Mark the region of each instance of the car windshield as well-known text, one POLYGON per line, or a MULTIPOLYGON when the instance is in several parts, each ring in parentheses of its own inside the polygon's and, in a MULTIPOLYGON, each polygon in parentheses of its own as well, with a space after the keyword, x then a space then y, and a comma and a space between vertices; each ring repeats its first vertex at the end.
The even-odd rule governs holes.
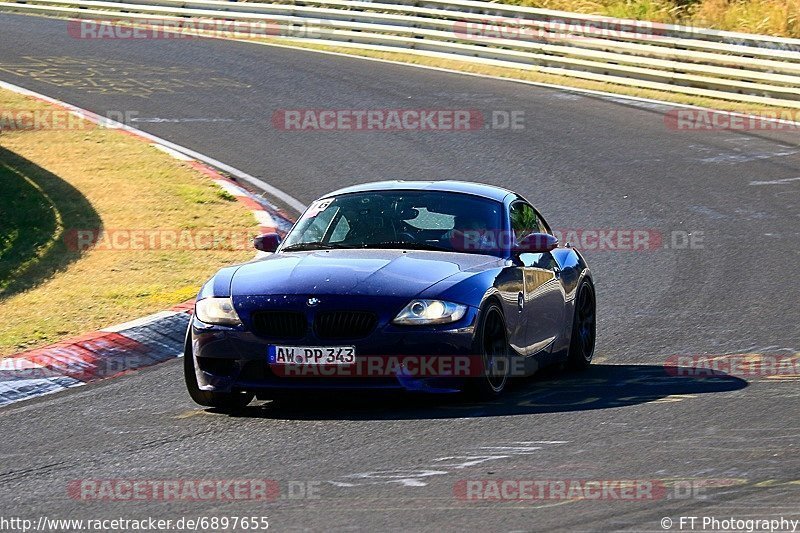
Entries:
POLYGON ((316 201, 306 211, 285 240, 282 251, 291 251, 348 248, 406 249, 436 250, 481 253, 493 253, 497 246, 469 246, 480 242, 483 235, 497 232, 502 226, 503 205, 499 202, 471 195, 458 193, 418 191, 375 191, 360 193, 351 193, 316 201))

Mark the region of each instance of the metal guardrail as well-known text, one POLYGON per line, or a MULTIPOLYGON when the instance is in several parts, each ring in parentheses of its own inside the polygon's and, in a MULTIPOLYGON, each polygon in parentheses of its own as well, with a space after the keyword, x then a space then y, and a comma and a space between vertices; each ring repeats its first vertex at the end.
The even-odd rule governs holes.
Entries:
POLYGON ((248 36, 254 24, 269 24, 281 31, 272 37, 378 51, 399 52, 529 70, 601 82, 780 107, 800 108, 800 40, 602 17, 471 0, 417 0, 412 3, 345 0, 279 0, 269 3, 210 0, 21 0, 17 2, 0 1, 0 11, 32 12, 98 21, 128 21, 140 24, 192 25, 204 21, 226 22, 248 36))

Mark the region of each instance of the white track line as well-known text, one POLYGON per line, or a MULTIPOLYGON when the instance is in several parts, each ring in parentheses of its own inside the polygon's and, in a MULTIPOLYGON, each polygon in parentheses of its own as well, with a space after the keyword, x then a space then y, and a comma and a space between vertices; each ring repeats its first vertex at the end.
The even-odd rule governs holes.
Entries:
MULTIPOLYGON (((359 59, 376 62, 448 73, 521 84, 613 99, 620 99, 652 104, 664 105, 673 107, 708 111, 718 113, 722 113, 738 117, 751 117, 748 114, 668 101, 627 95, 602 91, 567 86, 556 84, 489 75, 485 74, 466 72, 447 68, 416 64, 393 60, 368 57, 352 54, 307 48, 289 45, 202 35, 197 34, 207 38, 224 40, 310 52, 354 59, 359 59)), ((799 126, 800 122, 784 119, 764 117, 758 117, 760 121, 799 126)))
MULTIPOLYGON (((123 371, 137 370, 141 367, 182 355, 181 351, 170 338, 159 331, 159 327, 170 328, 177 317, 179 323, 186 311, 167 310, 99 330, 100 337, 86 341, 92 346, 83 346, 80 342, 68 344, 71 339, 29 352, 40 352, 53 364, 46 367, 23 357, 11 357, 0 360, 0 406, 56 392, 84 384, 84 378, 69 376, 70 372, 84 371, 91 377, 93 367, 100 365, 109 352, 118 352, 120 348, 110 341, 110 346, 103 346, 99 340, 105 335, 122 335, 147 351, 150 362, 141 366, 140 355, 134 350, 128 360, 117 361, 119 374, 123 371), (97 352, 99 360, 83 360, 86 351, 97 352), (30 379, 37 370, 53 375, 30 379)), ((0 81, 0 88, 58 106, 80 118, 93 122, 101 126, 125 131, 176 158, 185 161, 200 161, 210 167, 214 167, 243 180, 301 212, 306 208, 303 204, 283 191, 265 183, 250 175, 194 151, 89 111, 67 103, 7 82, 0 81)), ((216 173, 221 178, 212 181, 235 196, 253 198, 251 194, 216 173)), ((262 227, 275 227, 275 222, 266 210, 252 210, 256 220, 262 227)), ((114 376, 97 374, 95 378, 104 379, 114 376)), ((179 337, 186 327, 181 323, 179 337)))
POLYGON ((20 94, 37 98, 63 107, 87 117, 91 117, 99 123, 107 127, 124 130, 149 140, 161 146, 212 166, 248 183, 270 195, 280 200, 300 213, 305 210, 305 205, 289 194, 253 176, 210 157, 164 139, 73 105, 7 82, 0 81, 0 87, 20 94))
MULTIPOLYGON (((466 72, 454 69, 417 64, 394 60, 384 59, 310 48, 288 44, 282 44, 210 35, 206 35, 201 32, 187 31, 186 35, 193 35, 209 39, 221 40, 309 52, 346 58, 363 60, 461 75, 506 82, 518 83, 532 86, 553 89, 580 94, 603 97, 603 98, 628 100, 634 102, 662 105, 680 108, 700 110, 719 113, 725 113, 731 116, 742 117, 751 117, 748 114, 668 101, 609 92, 574 87, 556 84, 476 73, 466 72)), ((784 119, 764 117, 758 117, 759 121, 800 126, 800 122, 784 119)), ((397 53, 401 53, 404 51, 399 49, 397 53)))

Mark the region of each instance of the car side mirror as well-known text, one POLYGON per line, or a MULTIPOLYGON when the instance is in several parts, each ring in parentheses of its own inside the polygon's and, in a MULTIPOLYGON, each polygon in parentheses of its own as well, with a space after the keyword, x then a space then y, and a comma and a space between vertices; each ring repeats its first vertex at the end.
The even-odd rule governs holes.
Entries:
POLYGON ((266 233, 254 237, 253 242, 255 249, 264 252, 272 253, 277 249, 281 242, 281 237, 276 233, 266 233))
POLYGON ((550 252, 558 246, 558 239, 552 235, 545 233, 532 233, 523 238, 520 242, 516 244, 512 247, 512 251, 517 254, 526 253, 539 253, 550 252))

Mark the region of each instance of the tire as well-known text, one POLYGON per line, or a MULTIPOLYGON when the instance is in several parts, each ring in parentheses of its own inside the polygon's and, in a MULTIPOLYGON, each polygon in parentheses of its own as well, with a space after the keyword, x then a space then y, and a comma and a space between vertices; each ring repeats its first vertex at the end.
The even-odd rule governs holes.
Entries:
POLYGON ((476 346, 476 353, 481 355, 481 377, 471 378, 466 390, 468 396, 477 399, 490 399, 501 395, 504 391, 509 380, 510 366, 510 350, 507 337, 505 322, 502 310, 498 304, 492 302, 482 309, 480 314, 476 346))
POLYGON ((579 287, 575 299, 575 307, 570 344, 567 361, 567 368, 573 370, 583 370, 589 367, 592 361, 594 353, 596 336, 596 301, 594 287, 590 281, 584 280, 579 287))
POLYGON ((233 412, 238 411, 246 407, 254 398, 254 394, 250 393, 225 393, 206 391, 200 389, 196 377, 194 363, 194 358, 191 347, 191 343, 187 336, 184 355, 184 376, 188 392, 192 400, 199 405, 206 407, 212 407, 224 412, 233 412))

